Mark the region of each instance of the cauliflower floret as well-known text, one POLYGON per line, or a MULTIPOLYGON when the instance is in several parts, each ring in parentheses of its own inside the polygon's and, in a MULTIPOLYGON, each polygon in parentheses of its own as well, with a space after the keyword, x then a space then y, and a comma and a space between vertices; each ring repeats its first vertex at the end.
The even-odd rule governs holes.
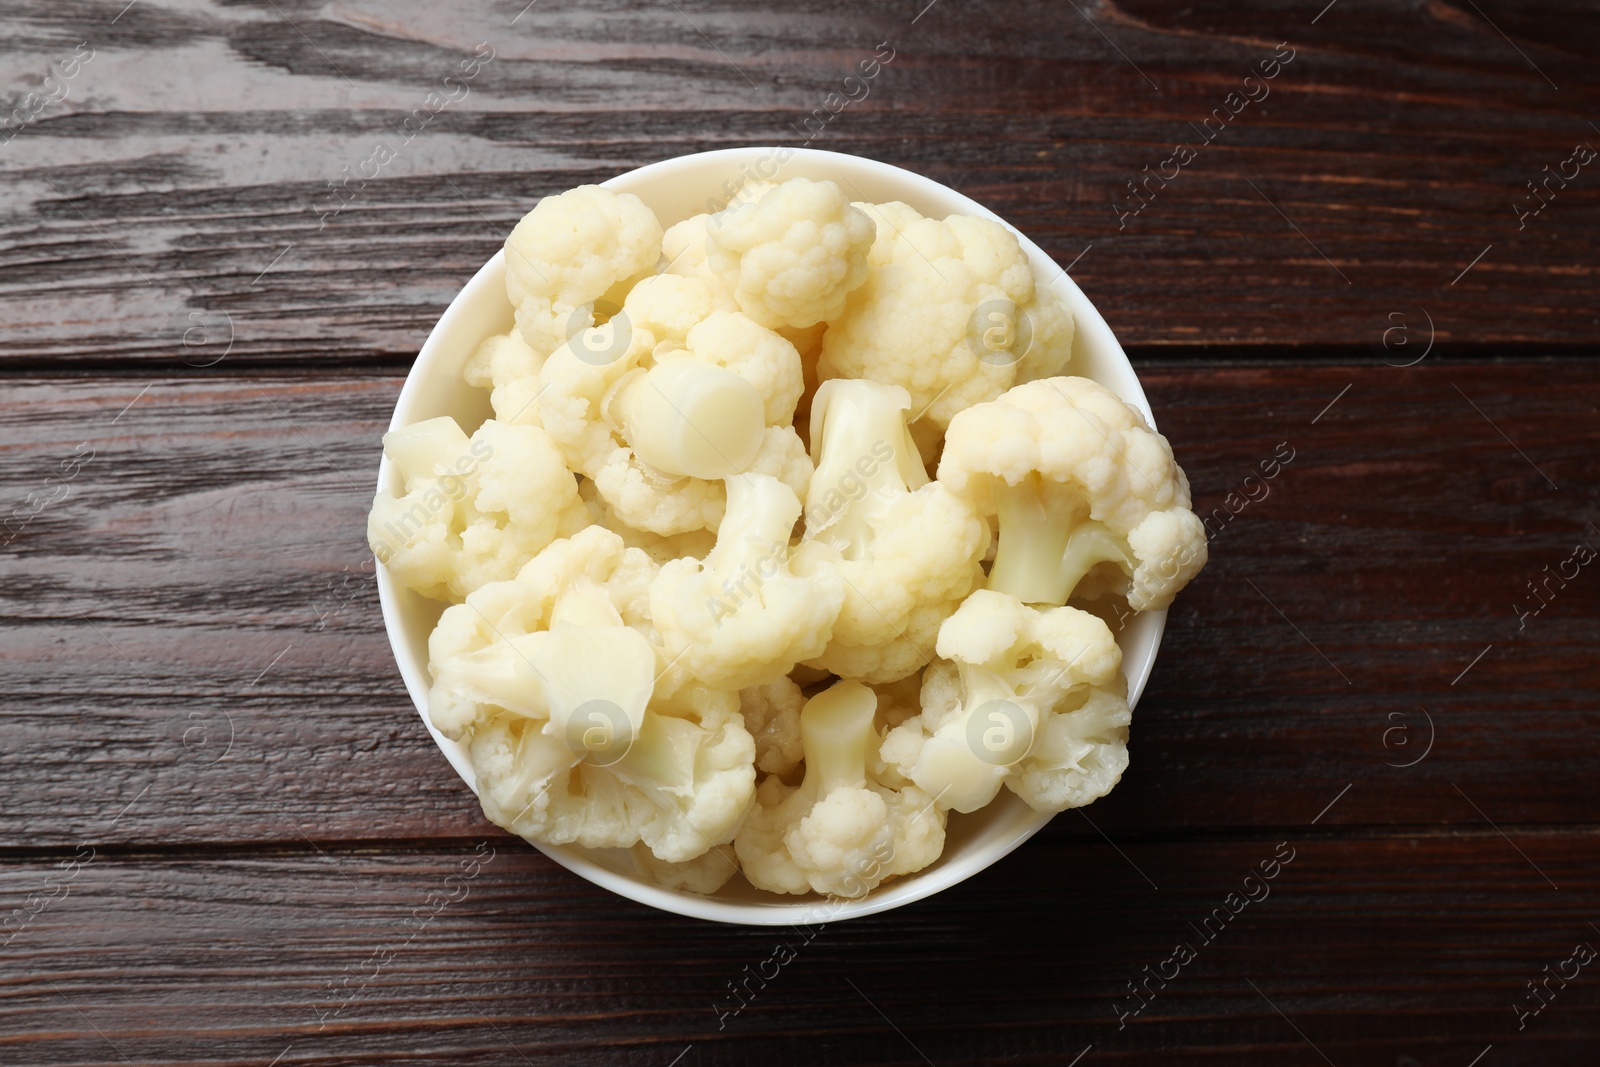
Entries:
POLYGON ((883 267, 892 262, 905 229, 925 220, 922 215, 905 203, 896 201, 882 204, 858 202, 853 205, 873 220, 876 232, 875 239, 869 251, 869 268, 874 269, 883 267))
POLYGON ((501 708, 524 708, 535 714, 544 706, 536 687, 515 642, 549 629, 559 600, 576 590, 592 601, 604 597, 608 604, 593 609, 605 618, 614 610, 627 625, 643 633, 649 631, 648 588, 658 569, 640 550, 627 548, 619 536, 598 526, 588 526, 569 538, 558 539, 526 563, 511 580, 488 583, 445 611, 429 638, 429 667, 433 682, 429 700, 429 716, 435 727, 451 739, 460 739, 473 722, 501 708))
POLYGON ((759 771, 776 775, 786 775, 798 766, 803 756, 800 729, 800 713, 805 701, 801 688, 791 677, 785 676, 759 686, 747 687, 740 691, 741 711, 747 730, 753 737, 756 747, 756 766, 759 771))
MULTIPOLYGON (((681 348, 690 328, 717 312, 737 310, 730 295, 698 279, 659 274, 642 279, 628 289, 620 310, 608 317, 609 329, 590 328, 577 331, 567 340, 580 360, 589 364, 609 364, 611 357, 625 354, 637 328, 648 332, 656 344, 681 348)), ((536 403, 542 384, 538 375, 549 356, 534 352, 522 338, 521 332, 515 331, 489 338, 479 348, 464 367, 464 379, 471 385, 491 389, 491 406, 501 421, 539 425, 539 408, 536 403)), ((606 299, 597 300, 596 314, 606 306, 606 299)))
POLYGON ((622 522, 599 494, 595 484, 588 479, 581 479, 578 492, 588 510, 589 522, 617 533, 627 547, 641 549, 657 564, 688 557, 703 559, 711 550, 715 543, 715 532, 701 528, 668 537, 636 529, 622 522))
POLYGON ((924 674, 921 715, 889 731, 880 751, 882 760, 949 809, 968 813, 989 803, 1003 783, 1036 810, 1053 812, 1088 804, 1112 790, 1128 764, 1126 744, 1130 719, 1119 649, 1107 625, 1097 617, 1070 606, 1038 611, 1003 593, 979 589, 941 626, 937 650, 942 659, 924 674))
POLYGON ((794 178, 753 198, 744 199, 711 217, 706 227, 709 242, 706 266, 718 276, 746 314, 766 327, 804 327, 835 318, 843 311, 847 295, 867 279, 867 253, 874 240, 874 222, 850 203, 834 182, 794 178))
MULTIPOLYGON (((629 848, 640 842, 664 863, 685 863, 729 842, 750 807, 754 785, 753 744, 740 721, 733 694, 699 690, 680 695, 677 706, 643 709, 635 736, 621 757, 584 751, 583 744, 561 735, 571 732, 550 722, 509 713, 495 716, 473 730, 469 748, 484 814, 499 826, 534 841, 597 848, 629 848)), ((595 723, 585 731, 602 730, 611 725, 605 716, 575 721, 595 723)), ((586 667, 599 670, 608 666, 590 662, 586 667)))
POLYGON ((558 541, 528 563, 514 580, 489 584, 445 611, 430 639, 430 718, 444 735, 467 741, 485 814, 499 826, 542 843, 628 848, 641 841, 663 862, 682 863, 730 840, 754 795, 754 743, 744 729, 735 693, 688 685, 667 696, 654 691, 660 660, 646 635, 645 592, 656 568, 638 549, 625 549, 618 535, 592 525, 571 539, 558 541))
POLYGON ((983 578, 981 561, 989 543, 989 528, 969 504, 938 483, 930 483, 906 431, 904 413, 909 401, 903 388, 861 380, 832 380, 820 387, 812 412, 812 442, 819 464, 807 497, 805 538, 795 553, 794 570, 805 577, 832 568, 844 579, 846 595, 827 650, 807 664, 874 685, 903 678, 927 663, 940 624, 983 578))
MULTIPOLYGON (((684 219, 665 230, 662 244, 663 269, 666 273, 695 278, 709 283, 729 300, 734 298, 707 262, 711 247, 708 232, 714 212, 709 210, 684 219)), ((755 201, 776 187, 774 183, 753 177, 747 179, 731 192, 717 212, 755 201)), ((714 201, 708 199, 707 208, 712 208, 714 201)), ((724 192, 730 192, 730 183, 724 186, 724 192)))
MULTIPOLYGON (((726 497, 722 481, 696 478, 668 478, 639 462, 627 449, 615 449, 593 476, 597 489, 619 519, 638 529, 668 537, 716 529, 724 514, 726 497)), ((799 493, 809 484, 812 468, 804 446, 791 427, 767 427, 762 431, 759 448, 745 473, 773 476, 799 493)))
POLYGON ((879 237, 869 257, 873 268, 865 284, 850 295, 842 315, 830 321, 819 362, 821 378, 867 378, 908 389, 914 422, 926 419, 941 429, 960 410, 998 396, 1015 383, 1060 372, 1071 352, 1072 318, 1050 289, 1038 286, 1028 259, 1012 232, 996 221, 956 215, 942 221, 922 218, 904 204, 878 205, 879 237))
POLYGON ((615 358, 600 360, 585 358, 590 350, 563 344, 550 355, 539 371, 538 402, 541 422, 573 469, 591 478, 620 445, 618 432, 605 418, 604 402, 623 377, 648 358, 655 340, 643 329, 621 330, 620 319, 596 328, 592 334, 603 338, 606 352, 615 351, 615 358))
POLYGON ((823 566, 802 579, 789 571, 790 537, 801 508, 797 495, 783 483, 764 475, 742 475, 726 481, 727 507, 714 548, 704 561, 685 559, 665 563, 651 593, 651 612, 666 659, 672 666, 663 684, 669 688, 690 677, 716 689, 741 689, 769 682, 824 651, 845 595, 839 573, 823 566))
POLYGON ((657 343, 674 342, 681 346, 686 340, 690 329, 716 312, 738 310, 732 299, 723 289, 698 278, 664 273, 640 280, 629 292, 621 308, 630 325, 648 331, 657 343))
POLYGON ((696 358, 731 371, 752 384, 762 396, 764 417, 768 426, 787 427, 794 421, 796 405, 804 388, 802 364, 795 346, 778 333, 761 326, 742 313, 717 311, 688 329, 685 340, 687 351, 696 358))
POLYGON ((469 359, 463 371, 464 380, 470 385, 491 390, 490 402, 496 420, 511 425, 539 425, 539 410, 536 403, 538 391, 538 373, 546 358, 530 349, 519 332, 513 331, 507 334, 494 336, 484 341, 469 359))
POLYGON ((997 400, 962 411, 950 424, 938 470, 939 480, 986 515, 998 515, 998 544, 987 586, 1034 604, 1064 604, 1091 569, 1106 563, 1134 611, 1159 610, 1203 567, 1208 557, 1204 527, 1190 509, 1189 485, 1165 438, 1148 427, 1142 415, 1104 387, 1084 377, 1060 377, 1018 385, 997 400))
POLYGON ((661 256, 662 228, 650 209, 636 196, 587 184, 541 200, 515 227, 505 242, 507 295, 515 310, 518 330, 533 352, 546 355, 565 343, 572 334, 596 323, 594 303, 615 293, 628 281, 653 269, 661 256))
POLYGON ((368 540, 373 551, 400 584, 431 598, 458 601, 485 583, 507 579, 558 536, 581 528, 587 518, 575 481, 550 437, 537 426, 485 421, 469 439, 452 418, 440 417, 385 434, 384 452, 400 471, 405 491, 401 497, 379 491, 369 515, 368 540))
POLYGON ((665 273, 701 281, 711 287, 718 295, 718 299, 725 299, 737 307, 732 294, 708 264, 709 247, 708 230, 711 214, 702 213, 685 219, 665 230, 662 243, 662 258, 665 262, 665 273))
MULTIPOLYGON (((921 714, 921 696, 924 672, 912 674, 898 681, 871 686, 878 698, 877 726, 880 738, 890 736, 895 728, 921 714)), ((902 789, 911 783, 896 764, 886 761, 881 749, 870 761, 870 773, 875 780, 892 788, 902 789)))
POLYGON ((640 872, 666 888, 710 896, 726 884, 738 870, 736 859, 730 846, 720 845, 693 859, 675 863, 668 863, 658 859, 642 841, 631 849, 631 854, 637 868, 640 872))
POLYGON ((843 681, 807 701, 799 719, 805 758, 805 775, 799 787, 787 787, 775 774, 766 778, 758 789, 756 802, 735 840, 735 850, 747 879, 757 888, 800 895, 809 891, 857 898, 891 877, 922 870, 943 852, 945 815, 916 785, 897 791, 871 779, 868 767, 879 741, 875 727, 876 695, 859 682, 843 681))
POLYGON ((717 526, 726 503, 721 479, 743 472, 769 474, 803 494, 812 470, 802 442, 789 423, 802 386, 798 355, 789 343, 737 313, 717 312, 686 330, 684 342, 671 349, 621 316, 586 333, 583 348, 567 343, 553 352, 540 371, 540 418, 571 466, 593 481, 600 495, 622 523, 664 537, 717 526))

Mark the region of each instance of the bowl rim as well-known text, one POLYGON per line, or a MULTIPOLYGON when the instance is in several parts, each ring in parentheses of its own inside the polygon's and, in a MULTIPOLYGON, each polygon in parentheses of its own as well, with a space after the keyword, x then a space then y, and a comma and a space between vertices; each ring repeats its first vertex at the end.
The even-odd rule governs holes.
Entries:
MULTIPOLYGON (((773 893, 773 903, 732 901, 671 889, 622 874, 595 861, 575 846, 527 842, 562 867, 627 899, 682 916, 736 925, 765 926, 835 922, 876 914, 932 896, 985 870, 1026 842, 1053 818, 1054 814, 1027 811, 1012 835, 984 842, 962 858, 898 879, 858 900, 806 897, 786 902, 773 893)), ((1154 429, 1154 416, 1130 361, 1098 310, 1067 273, 1027 235, 982 204, 924 175, 865 157, 825 150, 784 146, 750 146, 673 156, 617 175, 598 184, 607 188, 627 187, 671 176, 673 172, 706 165, 779 159, 779 169, 791 160, 863 171, 883 181, 906 184, 917 193, 952 203, 947 214, 977 215, 1000 223, 1016 236, 1033 265, 1048 264, 1060 270, 1048 284, 1067 300, 1075 317, 1074 349, 1086 330, 1094 334, 1101 354, 1127 372, 1115 383, 1101 383, 1139 410, 1154 429)), ((444 737, 427 716, 429 683, 426 663, 417 663, 404 643, 399 591, 381 560, 373 560, 385 632, 409 696, 430 735, 475 797, 475 777, 463 746, 444 737)), ((388 430, 398 429, 415 421, 407 415, 427 388, 428 368, 469 314, 467 298, 502 273, 505 254, 502 247, 454 295, 420 348, 398 396, 388 430)), ((1134 708, 1150 677, 1165 627, 1167 611, 1141 613, 1144 632, 1138 661, 1130 671, 1128 649, 1123 652, 1130 710, 1134 708)), ((377 490, 389 487, 393 470, 387 455, 379 463, 377 490)))

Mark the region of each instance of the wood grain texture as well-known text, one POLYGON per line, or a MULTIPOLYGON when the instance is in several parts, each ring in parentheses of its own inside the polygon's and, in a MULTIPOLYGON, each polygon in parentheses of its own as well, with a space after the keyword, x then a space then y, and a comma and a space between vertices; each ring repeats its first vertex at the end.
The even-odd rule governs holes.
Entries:
POLYGON ((1598 571, 1530 590, 1600 532, 1600 318, 1600 161, 1553 180, 1580 141, 1600 149, 1600 16, 1592 4, 1367 0, 793 3, 348 0, 18 0, 0 20, 0 665, 0 1064, 31 1065, 796 1064, 1588 1067, 1600 1042, 1600 982, 1592 966, 1538 1003, 1527 990, 1585 943, 1600 946, 1598 571), (1214 531, 1211 565, 1179 600, 1133 728, 1132 766, 1117 790, 964 885, 887 915, 800 932, 726 928, 647 911, 582 881, 490 826, 430 740, 401 686, 362 563, 379 439, 408 363, 447 302, 539 196, 690 151, 806 140, 813 146, 886 160, 950 184, 1000 212, 1070 269, 1127 347, 1214 531), (1213 940, 1196 928, 1283 846, 1295 857, 1213 940), (1198 128, 1283 41, 1294 57, 1211 139, 1198 128), (861 98, 822 125, 830 96, 881 41, 895 51, 861 98), (1162 968, 1180 941, 1198 953, 1141 1011, 1129 985, 1162 968), (736 1014, 728 985, 769 968, 780 942, 797 954, 736 1014), (396 154, 336 212, 329 184, 359 171, 381 143, 396 154), (428 96, 490 48, 463 94, 430 116, 428 96), (1198 149, 1178 173, 1129 192, 1183 143, 1198 149))
MULTIPOLYGON (((1523 843, 1561 890, 1553 890, 1497 834, 1397 836, 1340 841, 1303 829, 1289 839, 1126 845, 1126 858, 1101 843, 1034 843, 975 880, 891 915, 798 930, 731 928, 668 916, 613 898, 505 839, 427 850, 220 853, 183 858, 101 855, 79 868, 69 890, 12 939, 0 988, 0 1056, 9 1064, 132 1063, 323 1063, 734 1065, 1068 1063, 1175 1063, 1296 1066, 1390 1067, 1412 1061, 1463 1067, 1492 1043, 1491 1065, 1591 1064, 1600 985, 1585 971, 1519 1031, 1513 1006, 1579 943, 1600 941, 1590 922, 1600 905, 1593 836, 1553 833, 1523 843), (1128 985, 1162 966, 1181 942, 1196 954, 1138 1013, 1128 985), (1274 855, 1290 858, 1235 916, 1196 929, 1274 855), (749 974, 766 975, 765 989, 751 979, 742 1011, 727 989, 749 974)), ((50 868, 41 864, 0 865, 0 904, 36 892, 50 868)))
POLYGON ((356 0, 254 4, 72 3, 28 0, 0 14, 0 30, 13 44, 0 76, 27 118, 27 92, 60 93, 0 149, 9 192, 0 213, 0 365, 141 363, 173 373, 212 362, 390 364, 413 353, 446 302, 539 196, 688 151, 806 139, 804 124, 881 41, 895 50, 861 99, 830 119, 810 144, 905 165, 979 198, 1041 242, 1097 302, 1126 345, 1177 352, 1195 344, 1275 348, 1377 343, 1395 312, 1432 314, 1440 343, 1462 350, 1593 347, 1600 191, 1594 166, 1550 185, 1539 214, 1521 222, 1515 209, 1583 141, 1594 144, 1600 22, 1589 5, 1544 4, 1535 18, 1506 3, 1381 6, 1345 0, 1318 16, 1310 4, 1016 3, 785 4, 780 12, 724 2, 642 8, 627 3, 434 5, 356 0), (1196 130, 1282 42, 1294 58, 1208 142, 1196 130), (482 42, 494 56, 437 115, 405 123, 482 42), (330 183, 359 172, 382 143, 397 153, 332 217, 330 183), (1129 183, 1159 171, 1180 142, 1199 151, 1170 181, 1140 187, 1149 205, 1134 215, 1129 183), (44 80, 82 41, 95 57, 62 86, 44 80))
MULTIPOLYGON (((1405 371, 1382 366, 1143 368, 1145 387, 1192 480, 1198 512, 1226 516, 1230 492, 1262 497, 1218 527, 1210 565, 1174 607, 1155 675, 1135 719, 1132 770, 1114 795, 1094 808, 1096 824, 1119 837, 1202 828, 1299 826, 1348 783, 1358 784, 1328 821, 1344 825, 1481 827, 1495 823, 1595 825, 1592 779, 1600 769, 1596 611, 1600 579, 1586 568, 1523 625, 1513 604, 1538 605, 1525 584, 1600 536, 1584 523, 1600 513, 1600 377, 1592 363, 1444 364, 1429 361, 1405 371), (1294 451, 1262 493, 1261 466, 1294 451)), ((413 839, 477 832, 482 818, 411 710, 384 636, 373 587, 360 568, 379 443, 399 382, 364 378, 156 381, 19 382, 0 424, 0 494, 16 502, 45 485, 52 466, 87 442, 95 455, 0 555, 0 611, 7 618, 5 719, 11 758, 0 764, 0 794, 9 797, 0 847, 106 843, 413 839)), ((1085 830, 1069 815, 1059 833, 1085 830)))

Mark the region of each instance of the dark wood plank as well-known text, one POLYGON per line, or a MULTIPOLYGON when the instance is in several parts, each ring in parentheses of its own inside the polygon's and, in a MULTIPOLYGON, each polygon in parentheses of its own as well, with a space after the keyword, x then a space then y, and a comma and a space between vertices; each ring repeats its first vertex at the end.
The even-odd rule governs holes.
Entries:
MULTIPOLYGON (((618 900, 504 839, 421 851, 219 854, 169 858, 99 854, 5 948, 0 993, 0 1055, 10 1065, 117 1063, 296 1064, 823 1064, 1070 1064, 1172 1064, 1383 1066, 1419 1063, 1464 1067, 1493 1045, 1482 1065, 1590 1065, 1600 990, 1589 966, 1519 1032, 1513 1007, 1580 943, 1600 944, 1592 921, 1600 905, 1593 835, 1553 833, 1523 843, 1561 890, 1555 891, 1496 834, 1333 840, 1302 828, 1280 839, 1127 845, 1127 860, 1102 843, 1031 845, 975 880, 894 914, 804 930, 737 929, 670 917, 618 900), (1213 918, 1209 942, 1194 928, 1275 855, 1293 858, 1225 923, 1213 918), (1182 942, 1196 954, 1136 1017, 1128 985, 1159 969, 1182 942), (736 1015, 728 988, 749 973, 769 976, 736 1015), (493 849, 475 877, 457 877, 493 849), (1131 860, 1161 887, 1154 891, 1130 867, 1131 860)), ((0 863, 0 903, 10 907, 41 887, 49 865, 0 863)))
POLYGON ((1593 346, 1600 193, 1593 165, 1548 193, 1550 204, 1524 224, 1514 208, 1583 141, 1600 146, 1594 126, 1600 22, 1591 6, 1561 1, 1528 13, 1504 1, 1395 8, 1345 0, 1319 16, 1304 3, 959 3, 874 6, 810 0, 773 12, 727 1, 640 7, 615 0, 442 9, 422 3, 136 5, 31 1, 8 5, 0 30, 13 45, 4 94, 23 102, 84 41, 95 56, 0 152, 9 193, 0 220, 0 366, 143 365, 175 373, 214 362, 391 365, 413 352, 446 302, 539 196, 690 150, 804 140, 802 125, 881 40, 896 50, 863 99, 829 121, 813 146, 880 158, 955 185, 1003 213, 1072 270, 1128 345, 1162 350, 1377 344, 1395 313, 1432 315, 1441 344, 1471 350, 1593 346), (1282 42, 1295 51, 1263 96, 1204 144, 1196 129, 1282 42), (407 144, 403 123, 482 41, 495 58, 407 144), (324 226, 330 183, 358 170, 382 141, 399 154, 324 226), (1187 141, 1200 152, 1176 177, 1142 187, 1150 205, 1129 218, 1130 190, 1187 141))
MULTIPOLYGON (((1599 374, 1592 363, 1452 364, 1429 359, 1418 366, 1224 367, 1145 366, 1142 376, 1206 514, 1262 484, 1245 480, 1287 442, 1295 457, 1213 538, 1213 562, 1175 607, 1152 684, 1135 717, 1132 769, 1115 794, 1092 809, 1097 825, 1120 839, 1185 828, 1298 826, 1350 785, 1327 825, 1463 827, 1594 824, 1593 780, 1600 767, 1600 670, 1595 661, 1600 579, 1587 567, 1520 631, 1514 603, 1535 604, 1525 585, 1600 535, 1584 525, 1600 504, 1599 374)), ((95 457, 0 555, 7 690, 0 702, 8 759, 0 761, 1 845, 352 840, 436 838, 480 831, 474 803, 430 742, 401 687, 361 563, 379 437, 399 383, 391 379, 164 381, 127 380, 11 382, 0 424, 0 492, 11 507, 48 485, 47 473, 86 442, 95 457)), ((1047 833, 1077 836, 1086 824, 1068 815, 1047 833)))
POLYGON ((1520 224, 1516 206, 1583 141, 1600 148, 1600 13, 1587 4, 1097 0, 1093 3, 671 3, 192 3, 21 0, 1 13, 0 113, 18 106, 81 41, 95 52, 59 101, 0 135, 0 522, 48 496, 38 516, 0 532, 0 1061, 8 1064, 975 1064, 979 1062, 1478 1067, 1593 1064, 1600 996, 1589 966, 1519 1029, 1529 985, 1600 936, 1593 781, 1600 768, 1600 582, 1590 568, 1531 593, 1582 541, 1600 547, 1600 374, 1593 365, 1600 187, 1591 163, 1520 224), (801 140, 796 128, 882 40, 896 58, 812 143, 920 170, 991 205, 1067 264, 1129 348, 1216 532, 1211 566, 1180 601, 1134 727, 1133 767, 1112 798, 1062 818, 994 869, 930 902, 817 932, 728 929, 663 915, 612 898, 490 827, 429 740, 397 679, 362 562, 377 443, 405 367, 443 306, 538 196, 688 151, 801 140), (1156 169, 1282 40, 1296 50, 1271 87, 1134 213, 1127 184, 1156 169), (327 224, 328 184, 387 142, 481 41, 495 59, 327 224), (1283 842, 1296 858, 1213 942, 1195 927, 1283 842), (1136 1017, 1130 989, 1183 941, 1199 953, 1136 1017), (737 1015, 727 986, 765 968, 781 942, 798 952, 737 1015), (464 884, 446 880, 492 847, 495 858, 464 884), (437 893, 460 897, 424 923, 437 893))
POLYGON ((246 819, 219 839, 444 835, 467 832, 481 821, 412 711, 385 639, 365 544, 365 510, 370 504, 380 437, 398 388, 394 381, 178 383, 132 380, 122 383, 14 385, 6 416, 6 498, 24 505, 27 492, 60 493, 48 476, 86 441, 94 456, 64 487, 68 495, 37 513, 5 550, 7 638, 4 653, 17 683, 7 700, 8 756, 20 788, 6 790, 13 825, 46 825, 68 810, 92 834, 130 804, 117 829, 138 839, 214 839, 231 819, 246 819), (43 777, 67 785, 68 796, 24 786, 43 777), (357 794, 373 797, 358 814, 346 801, 357 794), (438 816, 425 831, 415 814, 425 809, 438 816), (324 768, 309 780, 295 781, 310 765, 324 768))

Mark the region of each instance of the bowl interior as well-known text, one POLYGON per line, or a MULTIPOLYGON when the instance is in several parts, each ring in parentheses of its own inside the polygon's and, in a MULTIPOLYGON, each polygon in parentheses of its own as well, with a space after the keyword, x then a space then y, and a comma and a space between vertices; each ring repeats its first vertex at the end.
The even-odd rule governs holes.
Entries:
MULTIPOLYGON (((738 876, 713 898, 664 888, 638 875, 626 851, 535 844, 543 853, 587 879, 631 899, 674 913, 718 921, 757 925, 836 921, 886 910, 931 895, 986 868, 1037 832, 1051 817, 1034 811, 1007 790, 978 813, 950 816, 945 853, 933 866, 884 886, 860 900, 786 899, 754 889, 738 876)), ((602 184, 640 197, 667 227, 699 212, 719 209, 747 176, 779 181, 795 177, 834 180, 853 201, 903 201, 926 216, 978 215, 1004 222, 983 206, 930 179, 875 161, 819 150, 746 147, 679 157, 623 174, 602 184)), ((513 328, 513 312, 505 294, 503 251, 482 267, 449 305, 423 346, 397 401, 390 429, 443 415, 454 416, 469 433, 491 414, 486 392, 466 385, 460 372, 481 341, 513 328)), ((1147 400, 1127 358, 1101 316, 1065 272, 1023 234, 1016 233, 1038 276, 1048 279, 1076 316, 1074 350, 1067 372, 1094 378, 1141 411, 1154 424, 1147 400)), ((428 637, 444 606, 393 584, 381 563, 376 569, 385 624, 405 685, 433 738, 470 788, 475 777, 463 744, 444 738, 427 719, 428 637)), ((1149 678, 1166 619, 1166 611, 1136 615, 1118 635, 1133 706, 1149 678)), ((401 492, 398 474, 385 458, 377 482, 381 490, 401 492)))

